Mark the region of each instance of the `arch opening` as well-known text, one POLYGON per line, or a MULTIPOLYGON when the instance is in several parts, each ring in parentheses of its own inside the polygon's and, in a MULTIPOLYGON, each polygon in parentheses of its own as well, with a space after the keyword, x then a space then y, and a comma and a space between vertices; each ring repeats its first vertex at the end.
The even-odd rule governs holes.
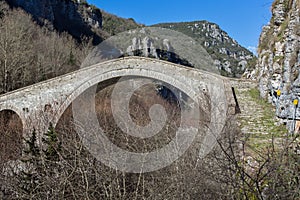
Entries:
POLYGON ((95 109, 100 127, 102 128, 105 134, 113 144, 116 144, 123 149, 137 153, 154 151, 163 147, 166 145, 175 137, 176 131, 180 125, 180 107, 178 106, 176 97, 168 94, 172 91, 167 89, 167 85, 163 82, 148 78, 136 76, 125 76, 117 84, 125 85, 124 91, 121 91, 115 88, 121 87, 114 84, 101 91, 97 92, 95 100, 95 109), (119 123, 127 123, 121 119, 121 121, 117 120, 116 115, 122 115, 119 109, 126 109, 126 105, 128 105, 128 117, 126 119, 131 121, 126 126, 148 127, 151 123, 152 120, 156 120, 162 117, 157 114, 153 114, 154 119, 151 119, 151 108, 156 105, 160 105, 162 109, 166 111, 166 121, 156 134, 149 138, 141 138, 130 135, 128 129, 127 130, 119 123), (132 88, 140 79, 145 80, 150 82, 140 87, 131 94, 129 98, 125 97, 128 91, 126 87, 132 88), (115 90, 119 91, 118 97, 122 97, 117 99, 114 95, 115 90), (164 97, 161 90, 166 90, 164 97), (171 101, 170 95, 173 97, 171 101), (116 109, 116 104, 119 105, 116 109))
MULTIPOLYGON (((148 143, 152 141, 156 141, 155 149, 159 148, 169 143, 171 139, 175 136, 177 128, 179 127, 181 118, 180 111, 181 107, 178 101, 182 101, 184 105, 189 98, 187 94, 178 88, 171 88, 171 85, 161 80, 139 76, 129 75, 131 76, 123 76, 127 79, 136 79, 140 78, 152 80, 153 84, 146 85, 140 88, 134 93, 130 99, 129 108, 130 113, 129 114, 133 122, 139 126, 145 127, 151 121, 149 112, 151 107, 156 104, 162 105, 166 111, 168 121, 161 131, 161 133, 150 139, 144 139, 139 141, 135 138, 130 136, 122 131, 115 122, 111 107, 112 106, 111 97, 115 86, 118 81, 120 81, 120 77, 113 78, 100 82, 95 85, 90 87, 91 88, 96 86, 95 103, 94 105, 88 105, 95 107, 97 118, 100 126, 111 140, 125 148, 129 148, 134 149, 125 145, 128 143, 135 144, 136 147, 146 147, 141 145, 136 145, 139 142, 144 143, 144 142, 148 143), (179 94, 173 94, 174 91, 181 93, 179 94), (177 99, 178 96, 181 99, 177 99)), ((78 140, 74 126, 72 104, 72 102, 63 113, 55 127, 58 133, 59 137, 63 138, 62 141, 69 139, 78 140)), ((139 152, 154 150, 150 149, 136 148, 134 151, 139 152)), ((150 146, 145 146, 148 148, 154 148, 154 145, 150 146)))
POLYGON ((1 111, 0 112, 0 162, 6 162, 10 160, 15 160, 19 158, 20 158, 22 152, 23 142, 23 126, 22 121, 20 117, 17 113, 12 110, 3 110, 1 111))
MULTIPOLYGON (((72 102, 76 99, 79 98, 80 98, 81 93, 78 97, 73 100, 61 114, 61 115, 58 120, 58 121, 55 126, 55 129, 59 132, 73 132, 75 131, 73 125, 74 125, 73 120, 72 102)), ((109 95, 108 92, 109 92, 111 87, 121 78, 119 77, 115 77, 117 78, 112 78, 98 83, 95 85, 94 85, 90 87, 95 87, 96 85, 96 98, 99 99, 99 97, 105 97, 105 98, 109 95)), ((89 88, 85 89, 88 90, 89 88)))
MULTIPOLYGON (((187 101, 188 95, 183 92, 179 89, 174 87, 167 83, 160 80, 156 80, 151 78, 148 78, 153 81, 153 84, 144 86, 134 93, 132 100, 134 102, 141 100, 141 107, 144 112, 142 115, 146 117, 145 121, 140 124, 146 124, 149 120, 148 111, 151 106, 156 102, 164 104, 168 104, 172 106, 179 106, 177 97, 173 91, 176 90, 176 92, 181 93, 178 95, 182 101, 187 101), (149 97, 153 99, 149 99, 149 97)), ((110 112, 106 109, 111 107, 110 100, 111 95, 115 85, 119 81, 121 77, 115 77, 100 82, 86 89, 86 91, 93 87, 96 87, 95 100, 95 105, 96 111, 104 113, 110 112)), ((72 122, 72 101, 63 112, 60 117, 56 125, 56 129, 62 129, 63 127, 70 126, 72 122)), ((128 79, 134 79, 143 78, 147 80, 147 77, 128 75, 130 76, 122 76, 128 79)), ((131 105, 131 110, 134 110, 133 106, 131 105)), ((137 119, 140 118, 136 116, 133 118, 137 119)), ((80 98, 81 94, 75 99, 80 98)), ((132 101, 131 104, 135 105, 132 101)))

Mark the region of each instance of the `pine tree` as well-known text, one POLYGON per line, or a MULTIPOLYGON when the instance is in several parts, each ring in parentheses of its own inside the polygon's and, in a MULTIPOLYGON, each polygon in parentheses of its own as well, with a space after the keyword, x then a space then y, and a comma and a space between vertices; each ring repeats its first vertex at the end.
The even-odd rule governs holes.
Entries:
POLYGON ((59 159, 59 155, 58 153, 61 148, 61 142, 59 142, 56 131, 55 130, 52 124, 51 123, 47 132, 46 134, 45 132, 45 136, 42 140, 44 146, 45 145, 46 146, 46 150, 43 150, 44 155, 47 160, 56 161, 60 160, 59 159))
POLYGON ((19 183, 18 188, 21 189, 17 192, 20 193, 26 196, 31 196, 32 191, 37 187, 37 185, 39 178, 39 174, 38 172, 41 166, 41 154, 37 141, 37 135, 36 130, 33 130, 31 137, 27 140, 25 140, 26 145, 27 143, 27 149, 23 151, 25 156, 22 160, 27 167, 20 172, 19 177, 19 183))
POLYGON ((25 141, 28 146, 28 149, 24 151, 26 153, 24 154, 30 155, 34 157, 36 157, 40 155, 40 151, 38 145, 37 147, 37 143, 36 130, 33 130, 32 135, 29 139, 25 141))

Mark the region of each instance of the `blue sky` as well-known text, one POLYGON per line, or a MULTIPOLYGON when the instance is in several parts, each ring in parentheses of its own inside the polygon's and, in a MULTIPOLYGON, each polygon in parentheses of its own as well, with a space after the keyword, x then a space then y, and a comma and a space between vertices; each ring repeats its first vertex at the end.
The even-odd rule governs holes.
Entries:
POLYGON ((233 38, 239 42, 243 46, 247 48, 252 48, 257 46, 260 33, 263 26, 269 22, 271 15, 270 8, 273 0, 190 0, 174 0, 170 1, 164 0, 102 0, 88 0, 89 3, 95 5, 103 10, 121 17, 128 18, 133 18, 136 22, 148 25, 164 22, 178 22, 202 20, 206 20, 217 24, 233 38))

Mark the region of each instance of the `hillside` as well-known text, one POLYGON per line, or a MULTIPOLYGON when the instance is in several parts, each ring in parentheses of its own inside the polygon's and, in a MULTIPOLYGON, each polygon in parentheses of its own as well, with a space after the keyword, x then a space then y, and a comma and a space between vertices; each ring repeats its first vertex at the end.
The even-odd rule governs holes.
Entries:
MULTIPOLYGON (((44 27, 60 32, 66 32, 78 41, 81 42, 83 38, 91 38, 94 45, 98 44, 102 41, 112 36, 124 31, 144 27, 144 25, 136 23, 132 18, 128 19, 122 18, 106 12, 93 5, 89 5, 85 0, 34 0, 30 1, 16 0, 6 0, 13 8, 20 8, 29 13, 38 24, 44 27)), ((215 65, 223 75, 233 77, 240 77, 244 72, 246 68, 253 67, 256 58, 250 51, 240 45, 216 24, 205 21, 198 21, 194 22, 170 23, 153 25, 156 27, 162 27, 181 32, 200 42, 213 59, 215 65)))
POLYGON ((34 0, 30 1, 18 0, 5 0, 12 8, 20 8, 29 13, 38 24, 59 32, 67 32, 80 42, 84 37, 93 38, 93 44, 96 45, 113 34, 142 26, 131 19, 124 19, 100 10, 100 9, 93 5, 88 4, 85 0, 34 0))
POLYGON ((135 20, 131 18, 127 19, 119 17, 115 15, 108 13, 103 10, 101 10, 102 16, 102 30, 106 32, 107 34, 111 36, 124 31, 134 29, 141 27, 145 26, 141 24, 138 24, 135 20))
POLYGON ((166 28, 177 31, 181 32, 200 42, 213 59, 215 64, 220 71, 222 75, 233 77, 240 77, 244 72, 246 68, 252 67, 255 65, 256 57, 248 50, 240 45, 223 30, 216 24, 206 21, 195 21, 193 22, 171 23, 165 23, 153 25, 153 26, 166 28))
POLYGON ((85 1, 57 0, 52 1, 48 0, 34 0, 30 1, 12 0, 0 1, 0 30, 1 34, 0 41, 0 47, 3 51, 0 52, 0 82, 0 94, 4 93, 29 85, 73 71, 78 69, 84 59, 95 45, 117 32, 142 26, 134 22, 134 20, 124 19, 104 12, 92 5, 88 5, 85 1))

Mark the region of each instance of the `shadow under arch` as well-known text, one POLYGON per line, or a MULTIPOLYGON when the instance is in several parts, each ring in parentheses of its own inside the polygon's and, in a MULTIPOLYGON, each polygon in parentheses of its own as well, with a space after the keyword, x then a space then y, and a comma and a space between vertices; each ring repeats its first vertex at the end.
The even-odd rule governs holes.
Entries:
POLYGON ((14 111, 10 109, 5 109, 0 111, 0 162, 5 162, 11 160, 15 160, 19 158, 21 156, 23 144, 23 125, 21 117, 14 111))

